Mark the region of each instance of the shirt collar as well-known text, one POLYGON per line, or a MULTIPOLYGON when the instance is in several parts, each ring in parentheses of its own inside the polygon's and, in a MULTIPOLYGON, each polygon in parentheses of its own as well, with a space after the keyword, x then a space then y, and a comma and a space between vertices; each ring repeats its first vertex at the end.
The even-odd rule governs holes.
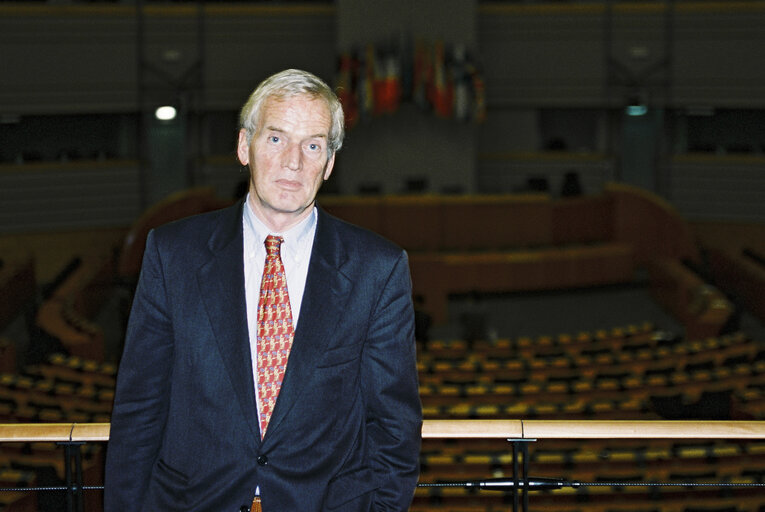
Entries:
POLYGON ((251 231, 254 235, 254 240, 257 242, 258 248, 263 248, 265 240, 268 235, 275 235, 283 237, 284 241, 282 245, 283 249, 294 256, 301 246, 311 239, 310 235, 316 227, 317 209, 314 205, 310 214, 300 222, 282 233, 273 232, 258 218, 252 210, 249 203, 249 192, 245 199, 243 213, 245 227, 251 231))

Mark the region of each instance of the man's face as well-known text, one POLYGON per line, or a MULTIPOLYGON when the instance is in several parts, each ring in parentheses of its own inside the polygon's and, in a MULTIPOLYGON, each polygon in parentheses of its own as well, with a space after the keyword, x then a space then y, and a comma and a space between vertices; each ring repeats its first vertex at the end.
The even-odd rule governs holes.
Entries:
POLYGON ((334 155, 328 159, 327 145, 331 121, 330 112, 326 101, 305 95, 299 95, 283 99, 268 98, 262 108, 259 122, 252 140, 248 140, 245 130, 240 131, 237 152, 240 162, 250 167, 250 204, 257 216, 270 227, 281 231, 295 224, 308 215, 321 185, 330 175, 334 164, 334 155))

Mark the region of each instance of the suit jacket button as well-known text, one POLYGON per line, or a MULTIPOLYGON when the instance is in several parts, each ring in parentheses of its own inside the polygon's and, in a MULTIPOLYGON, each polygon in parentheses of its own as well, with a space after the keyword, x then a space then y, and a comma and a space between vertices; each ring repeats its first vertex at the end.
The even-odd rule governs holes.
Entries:
POLYGON ((267 465, 268 464, 268 460, 267 456, 263 455, 260 455, 257 459, 257 461, 258 465, 263 466, 267 465))

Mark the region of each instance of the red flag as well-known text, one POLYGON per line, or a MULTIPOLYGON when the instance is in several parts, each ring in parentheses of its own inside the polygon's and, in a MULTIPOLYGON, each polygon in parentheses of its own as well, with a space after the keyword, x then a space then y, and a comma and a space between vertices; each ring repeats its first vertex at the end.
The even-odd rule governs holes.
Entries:
POLYGON ((355 125, 358 120, 358 102, 353 85, 353 77, 354 65, 352 56, 346 53, 341 56, 338 73, 337 94, 343 108, 347 128, 355 125))

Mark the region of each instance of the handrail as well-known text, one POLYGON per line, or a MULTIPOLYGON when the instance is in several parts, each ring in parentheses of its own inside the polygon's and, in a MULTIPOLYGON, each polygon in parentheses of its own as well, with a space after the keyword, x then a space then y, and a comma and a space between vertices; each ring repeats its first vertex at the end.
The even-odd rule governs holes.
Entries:
POLYGON ((515 439, 624 439, 628 438, 647 439, 669 439, 673 438, 694 439, 765 439, 765 421, 734 421, 646 420, 636 421, 624 420, 425 420, 422 428, 423 438, 492 438, 515 439))
POLYGON ((13 424, 0 424, 0 442, 70 442, 109 441, 110 423, 15 423, 13 424))
MULTIPOLYGON (((422 439, 445 439, 449 438, 474 439, 692 439, 765 439, 765 421, 735 421, 649 420, 634 421, 628 420, 511 420, 424 420, 422 428, 422 439)), ((109 440, 110 423, 18 423, 14 424, 0 424, 0 442, 104 442, 109 440)))
MULTIPOLYGON (((513 512, 528 512, 529 491, 596 486, 617 487, 643 485, 651 487, 676 486, 763 487, 763 483, 739 482, 700 483, 622 482, 586 482, 570 481, 559 478, 537 478, 528 476, 528 442, 540 439, 671 438, 765 439, 765 421, 680 421, 580 420, 576 421, 556 420, 424 420, 422 427, 422 439, 504 439, 512 445, 512 477, 491 478, 487 480, 418 482, 418 487, 461 487, 502 492, 511 497, 513 512)), ((110 423, 74 423, 22 424, 0 424, 0 442, 55 442, 64 446, 66 465, 66 486, 13 488, 4 490, 50 491, 67 491, 68 511, 84 510, 84 491, 105 490, 103 485, 89 486, 84 484, 79 445, 89 441, 109 441, 110 423)))

